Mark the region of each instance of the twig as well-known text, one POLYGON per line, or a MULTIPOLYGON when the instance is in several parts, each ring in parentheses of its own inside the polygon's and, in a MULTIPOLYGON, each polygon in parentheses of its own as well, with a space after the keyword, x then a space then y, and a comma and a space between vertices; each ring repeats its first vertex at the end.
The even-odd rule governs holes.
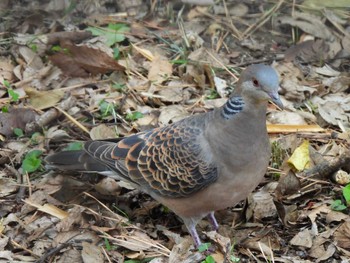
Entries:
POLYGON ((284 1, 285 0, 280 0, 275 6, 268 11, 264 13, 262 17, 257 22, 250 26, 243 32, 242 37, 243 38, 245 38, 249 36, 258 29, 262 26, 269 20, 271 15, 275 13, 281 6, 284 1))
POLYGON ((347 151, 343 153, 337 158, 332 159, 330 162, 323 162, 318 164, 312 168, 302 173, 301 176, 309 177, 312 176, 318 178, 330 178, 332 175, 334 173, 340 169, 344 166, 348 165, 350 162, 350 150, 347 151))

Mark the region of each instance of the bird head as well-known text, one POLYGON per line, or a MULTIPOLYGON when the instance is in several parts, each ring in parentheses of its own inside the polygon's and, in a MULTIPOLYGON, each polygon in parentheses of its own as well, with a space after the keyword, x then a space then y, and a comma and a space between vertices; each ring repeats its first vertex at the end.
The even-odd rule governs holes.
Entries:
POLYGON ((271 101, 281 109, 283 109, 283 105, 281 101, 278 93, 279 85, 279 79, 276 70, 269 66, 261 64, 256 64, 248 67, 242 72, 238 85, 240 92, 242 96, 254 101, 271 101))

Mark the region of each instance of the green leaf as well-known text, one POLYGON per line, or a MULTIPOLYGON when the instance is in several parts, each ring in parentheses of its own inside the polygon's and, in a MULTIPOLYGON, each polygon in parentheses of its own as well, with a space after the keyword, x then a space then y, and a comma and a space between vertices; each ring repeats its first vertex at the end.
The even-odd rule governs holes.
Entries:
POLYGON ((109 24, 108 27, 102 28, 92 27, 88 27, 86 30, 90 31, 94 36, 102 36, 107 39, 106 40, 106 45, 111 46, 116 43, 121 42, 125 40, 125 36, 124 33, 129 31, 130 29, 129 27, 124 24, 109 24))
POLYGON ((232 262, 239 262, 240 260, 241 259, 233 255, 231 255, 230 258, 232 262))
POLYGON ((119 48, 114 48, 113 51, 113 56, 115 60, 118 60, 120 56, 120 52, 119 48))
POLYGON ((53 51, 58 52, 62 50, 61 46, 55 45, 51 47, 51 51, 53 51))
POLYGON ((176 60, 171 60, 170 63, 175 64, 180 64, 181 65, 189 63, 188 62, 188 60, 180 59, 176 60))
POLYGON ((39 157, 42 155, 42 151, 40 150, 33 150, 26 154, 26 155, 22 163, 22 168, 24 173, 26 172, 30 173, 36 171, 41 165, 41 160, 37 157, 39 157))
POLYGON ((10 96, 12 101, 17 102, 19 99, 19 94, 15 92, 12 88, 9 88, 8 91, 9 96, 10 96))
POLYGON ((38 46, 36 44, 32 44, 29 46, 32 51, 36 53, 37 53, 38 49, 38 46))
POLYGON ((14 128, 13 130, 14 134, 18 137, 22 137, 24 134, 23 130, 19 128, 14 128))
POLYGON ((73 143, 69 143, 64 149, 64 151, 70 151, 81 150, 83 147, 83 143, 81 142, 71 142, 73 143))
POLYGON ((34 144, 38 144, 44 140, 44 136, 39 132, 35 132, 31 137, 31 143, 34 144))
POLYGON ((349 203, 350 205, 350 184, 346 185, 343 189, 343 195, 348 205, 349 203))
POLYGON ((114 83, 112 86, 112 88, 116 90, 117 91, 122 92, 126 89, 126 85, 124 84, 118 83, 114 83))
POLYGON ((207 263, 215 263, 215 259, 212 257, 214 256, 208 255, 205 260, 205 261, 202 262, 207 263))
POLYGON ((206 98, 209 99, 215 99, 219 97, 219 95, 216 90, 211 90, 211 91, 210 95, 207 95, 206 98))
POLYGON ((2 113, 8 113, 8 106, 6 105, 2 107, 1 110, 2 113))
POLYGON ((331 205, 331 209, 335 211, 342 211, 346 209, 348 207, 344 205, 341 200, 337 199, 338 200, 334 200, 331 205))
POLYGON ((201 252, 207 251, 211 245, 211 243, 203 243, 198 247, 198 251, 201 252))
POLYGON ((4 86, 9 89, 10 88, 10 84, 9 81, 5 80, 4 79, 3 84, 4 86))
POLYGON ((113 103, 110 103, 104 100, 101 100, 99 104, 100 110, 101 113, 103 117, 105 117, 113 114, 115 111, 113 103))
POLYGON ((111 251, 111 246, 109 240, 106 238, 104 238, 104 241, 106 248, 107 251, 111 251))
POLYGON ((126 120, 130 121, 134 121, 143 117, 145 116, 140 112, 136 111, 137 112, 129 113, 127 114, 125 118, 126 118, 126 120))

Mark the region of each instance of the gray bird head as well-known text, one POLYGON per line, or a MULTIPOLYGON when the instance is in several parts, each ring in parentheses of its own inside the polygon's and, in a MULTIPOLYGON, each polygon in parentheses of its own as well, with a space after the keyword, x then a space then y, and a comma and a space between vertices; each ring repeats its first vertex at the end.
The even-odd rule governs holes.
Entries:
POLYGON ((279 79, 276 70, 269 66, 261 64, 256 64, 248 67, 242 72, 238 86, 240 86, 240 91, 242 95, 254 100, 259 101, 265 101, 270 100, 280 108, 283 109, 283 105, 281 101, 278 93, 279 85, 279 79))

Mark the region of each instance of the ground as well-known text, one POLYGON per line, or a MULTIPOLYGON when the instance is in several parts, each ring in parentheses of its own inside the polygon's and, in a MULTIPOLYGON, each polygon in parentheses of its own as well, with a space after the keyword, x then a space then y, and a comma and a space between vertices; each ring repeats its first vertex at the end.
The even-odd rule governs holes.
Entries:
POLYGON ((3 0, 0 4, 0 119, 0 262, 275 262, 350 262, 350 219, 349 214, 350 192, 350 124, 350 77, 349 73, 350 39, 350 1, 342 1, 228 1, 195 0, 171 1, 123 1, 3 0), (281 87, 280 92, 285 107, 283 111, 271 104, 267 111, 268 129, 272 147, 272 158, 265 178, 251 195, 236 206, 216 213, 220 228, 216 234, 205 219, 197 226, 202 238, 210 248, 196 249, 182 222, 167 208, 127 184, 97 174, 52 171, 45 166, 44 157, 57 151, 80 148, 83 141, 127 136, 137 132, 168 124, 193 114, 209 111, 223 104, 234 87, 242 69, 254 63, 265 63, 273 66, 279 74, 281 87))

